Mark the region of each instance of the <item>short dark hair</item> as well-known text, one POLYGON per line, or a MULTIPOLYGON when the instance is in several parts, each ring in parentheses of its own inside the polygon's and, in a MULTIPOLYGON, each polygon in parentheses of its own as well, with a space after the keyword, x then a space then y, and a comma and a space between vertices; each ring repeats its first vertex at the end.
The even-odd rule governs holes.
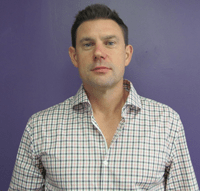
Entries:
POLYGON ((76 36, 78 27, 84 22, 86 21, 98 19, 110 19, 115 21, 121 27, 124 37, 125 45, 128 45, 128 27, 124 24, 123 20, 119 17, 118 13, 114 10, 113 11, 108 7, 106 5, 100 4, 92 4, 94 5, 87 6, 84 10, 80 11, 79 12, 75 17, 75 21, 73 25, 72 26, 71 31, 72 45, 75 49, 76 47, 76 36))

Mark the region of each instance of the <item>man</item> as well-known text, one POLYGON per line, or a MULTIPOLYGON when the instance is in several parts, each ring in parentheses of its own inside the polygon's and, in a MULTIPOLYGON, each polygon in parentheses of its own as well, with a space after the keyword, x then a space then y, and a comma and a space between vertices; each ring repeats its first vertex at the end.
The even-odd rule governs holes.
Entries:
POLYGON ((57 105, 37 113, 30 118, 22 138, 9 190, 40 190, 44 189, 49 190, 167 190, 199 190, 188 151, 182 124, 177 113, 167 106, 149 99, 139 96, 129 81, 123 79, 125 67, 130 63, 133 51, 132 46, 128 44, 128 29, 116 12, 103 5, 96 4, 87 7, 76 16, 76 20, 72 27, 72 47, 68 48, 73 65, 78 68, 83 83, 76 95, 57 105))

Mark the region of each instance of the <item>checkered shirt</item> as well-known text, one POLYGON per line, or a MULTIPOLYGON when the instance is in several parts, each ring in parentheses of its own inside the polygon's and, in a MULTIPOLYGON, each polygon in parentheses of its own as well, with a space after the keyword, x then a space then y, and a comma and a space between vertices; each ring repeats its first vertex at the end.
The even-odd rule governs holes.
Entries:
POLYGON ((199 190, 190 158, 188 150, 183 127, 179 115, 168 106, 140 96, 136 92, 132 85, 128 80, 124 80, 124 88, 129 91, 129 95, 122 109, 121 120, 109 148, 103 135, 94 118, 91 105, 82 85, 76 95, 59 104, 35 114, 30 118, 24 132, 19 148, 9 190, 51 190, 55 191, 66 190, 130 190, 141 191, 148 190, 159 191, 164 190, 195 191, 199 190), (164 187, 166 182, 167 188, 164 187))

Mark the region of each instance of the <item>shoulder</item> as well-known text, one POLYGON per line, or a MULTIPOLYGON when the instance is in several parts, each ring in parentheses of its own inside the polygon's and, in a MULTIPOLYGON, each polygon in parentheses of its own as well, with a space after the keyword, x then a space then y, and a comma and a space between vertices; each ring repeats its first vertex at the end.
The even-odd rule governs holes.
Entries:
POLYGON ((43 110, 36 113, 31 116, 28 121, 28 125, 46 123, 50 122, 51 123, 56 120, 63 118, 65 118, 69 115, 72 114, 73 110, 73 103, 72 105, 73 100, 73 96, 60 103, 43 110))
POLYGON ((179 114, 173 109, 169 106, 165 104, 159 102, 148 98, 146 98, 142 96, 140 96, 141 104, 142 104, 142 108, 146 110, 152 110, 152 111, 154 110, 160 112, 166 112, 171 113, 177 115, 179 114))
POLYGON ((155 101, 151 99, 140 96, 140 97, 142 108, 140 114, 142 115, 140 115, 152 129, 163 134, 168 135, 165 137, 169 137, 167 139, 172 141, 173 143, 174 137, 178 136, 178 132, 183 131, 185 131, 184 130, 179 114, 173 109, 169 106, 165 104, 155 101))
POLYGON ((180 117, 178 113, 173 109, 169 106, 165 104, 161 103, 151 99, 140 96, 141 103, 143 112, 146 113, 148 113, 150 116, 161 117, 167 118, 171 120, 180 120, 180 117))

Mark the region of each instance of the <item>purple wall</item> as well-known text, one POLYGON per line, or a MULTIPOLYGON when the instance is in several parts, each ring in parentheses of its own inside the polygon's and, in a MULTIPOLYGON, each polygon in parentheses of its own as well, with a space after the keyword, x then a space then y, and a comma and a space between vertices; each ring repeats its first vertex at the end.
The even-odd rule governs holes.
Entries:
POLYGON ((0 152, 0 190, 7 190, 12 173, 17 152, 21 137, 28 119, 33 113, 51 106, 62 101, 75 94, 81 83, 78 73, 71 63, 68 54, 68 48, 71 44, 70 29, 74 19, 75 14, 89 4, 98 2, 107 4, 112 9, 116 9, 129 28, 129 39, 135 50, 132 61, 126 71, 125 78, 131 80, 139 94, 169 105, 179 113, 185 128, 186 136, 191 157, 198 182, 200 183, 200 166, 199 161, 200 155, 199 151, 200 145, 200 130, 199 126, 200 122, 200 50, 200 0, 187 0, 165 1, 151 0, 153 1, 139 0, 115 1, 105 0, 99 1, 63 0, 55 1, 47 0, 45 1, 37 0, 32 1, 22 0, 20 1, 1 1, 0 6, 0 118, 0 152))

